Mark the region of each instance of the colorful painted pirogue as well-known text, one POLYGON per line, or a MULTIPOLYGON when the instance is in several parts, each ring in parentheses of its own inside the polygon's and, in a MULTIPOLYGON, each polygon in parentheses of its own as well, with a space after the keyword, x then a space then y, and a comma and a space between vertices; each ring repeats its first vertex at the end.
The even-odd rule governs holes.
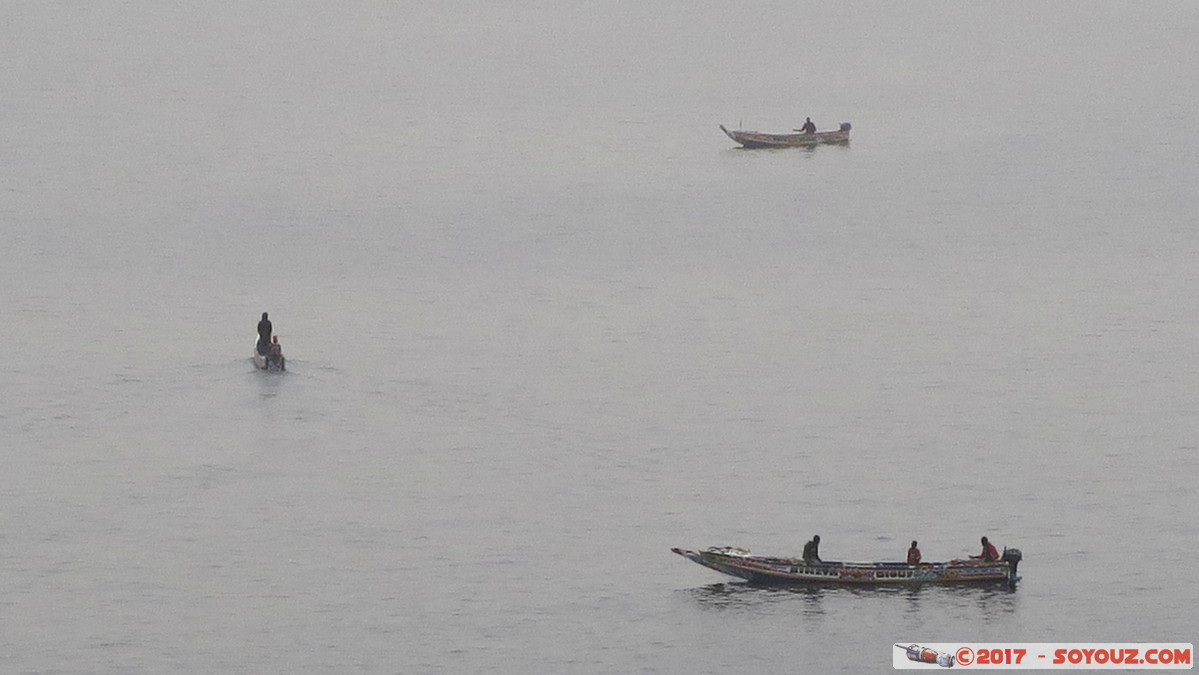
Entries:
POLYGON ((808 147, 823 144, 848 144, 852 124, 844 121, 837 130, 822 132, 807 133, 775 134, 741 130, 730 130, 720 124, 721 130, 733 140, 746 148, 763 148, 808 147))
POLYGON ((808 564, 799 558, 778 558, 752 555, 748 550, 734 547, 713 547, 703 551, 696 551, 672 548, 673 552, 701 565, 726 574, 759 583, 823 584, 832 585, 896 585, 920 583, 943 583, 1016 582, 1016 568, 1023 556, 1018 549, 1005 548, 1000 561, 986 562, 976 559, 926 563, 914 565, 898 562, 857 563, 853 562, 828 562, 808 564))

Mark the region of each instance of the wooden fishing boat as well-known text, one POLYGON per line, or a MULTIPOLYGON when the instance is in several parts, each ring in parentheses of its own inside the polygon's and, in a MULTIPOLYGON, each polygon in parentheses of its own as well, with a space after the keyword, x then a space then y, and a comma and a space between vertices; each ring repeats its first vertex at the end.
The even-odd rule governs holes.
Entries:
POLYGON ((809 147, 822 144, 848 144, 851 124, 847 122, 842 122, 838 130, 822 132, 806 133, 774 134, 740 130, 730 130, 720 124, 720 129, 734 141, 747 148, 809 147))
POLYGON ((1023 556, 1018 549, 1005 548, 1000 561, 986 562, 974 559, 926 563, 911 565, 900 562, 827 562, 810 564, 799 558, 778 558, 752 555, 748 550, 734 547, 713 547, 703 551, 696 551, 672 548, 673 552, 705 567, 755 583, 818 584, 824 585, 883 586, 928 583, 961 583, 1006 582, 1014 584, 1017 579, 1016 569, 1023 556))

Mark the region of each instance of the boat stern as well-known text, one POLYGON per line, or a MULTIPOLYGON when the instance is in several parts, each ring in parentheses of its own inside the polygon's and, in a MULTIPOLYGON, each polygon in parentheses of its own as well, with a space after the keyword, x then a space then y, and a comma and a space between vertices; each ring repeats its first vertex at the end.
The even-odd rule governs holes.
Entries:
POLYGON ((1022 559, 1022 552, 1016 548, 1009 548, 1005 547, 1002 555, 1001 560, 1008 563, 1009 569, 1009 582, 1014 583, 1017 579, 1017 568, 1022 559))

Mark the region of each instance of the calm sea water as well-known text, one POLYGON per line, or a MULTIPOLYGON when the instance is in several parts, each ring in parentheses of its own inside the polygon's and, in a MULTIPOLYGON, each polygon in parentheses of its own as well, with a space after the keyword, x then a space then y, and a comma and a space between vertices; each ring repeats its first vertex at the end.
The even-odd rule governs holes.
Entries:
POLYGON ((9 3, 0 32, 0 223, 0 374, 0 610, 0 671, 16 673, 313 672, 875 672, 889 670, 893 642, 1196 641, 1199 431, 1199 136, 1199 6, 1193 3, 681 2, 211 3, 195 7, 104 1, 9 3), (740 545, 765 554, 795 554, 817 532, 827 559, 899 559, 914 538, 930 560, 974 553, 981 534, 1026 553, 1019 590, 936 588, 876 591, 756 589, 670 555, 670 546, 740 545), (809 115, 822 129, 854 123, 851 146, 779 151, 738 151, 716 124, 772 131, 796 127, 809 115), (248 357, 260 312, 269 310, 290 362, 286 375, 255 373, 248 357))

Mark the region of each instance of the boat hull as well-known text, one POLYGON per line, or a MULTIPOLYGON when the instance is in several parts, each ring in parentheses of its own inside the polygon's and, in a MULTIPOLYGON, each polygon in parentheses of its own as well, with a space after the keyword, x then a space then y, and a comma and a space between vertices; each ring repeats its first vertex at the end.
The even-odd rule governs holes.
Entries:
POLYGON ((263 355, 255 348, 252 352, 252 360, 255 366, 258 370, 273 371, 286 371, 285 364, 286 360, 284 356, 280 354, 271 354, 263 355))
POLYGON ((705 567, 755 583, 873 586, 892 586, 929 583, 944 584, 1014 582, 1019 553, 1014 548, 1015 558, 991 562, 972 560, 926 563, 917 565, 895 562, 856 563, 850 562, 832 562, 809 564, 798 558, 776 558, 750 555, 747 550, 728 547, 713 548, 703 551, 696 551, 672 548, 673 552, 705 567))
POLYGON ((770 134, 753 131, 735 130, 730 130, 720 124, 721 129, 729 138, 747 148, 755 149, 761 148, 808 147, 824 144, 848 144, 851 125, 843 122, 838 130, 825 132, 784 134, 770 134))

